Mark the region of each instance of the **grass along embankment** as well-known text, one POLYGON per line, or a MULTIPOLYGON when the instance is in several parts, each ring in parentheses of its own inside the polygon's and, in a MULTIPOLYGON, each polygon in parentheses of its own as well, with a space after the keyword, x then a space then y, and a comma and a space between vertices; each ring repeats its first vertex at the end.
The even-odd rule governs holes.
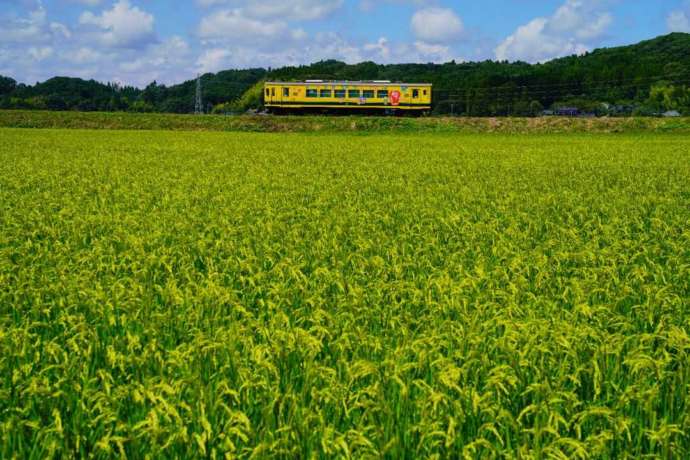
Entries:
POLYGON ((267 134, 1 129, 0 134, 0 444, 0 458, 393 458, 687 458, 690 454, 690 137, 662 135, 463 136, 443 135, 371 135, 361 142, 346 134, 267 134))
POLYGON ((0 112, 0 127, 13 128, 57 128, 80 129, 145 130, 280 132, 360 132, 364 133, 389 132, 416 132, 535 134, 568 133, 629 133, 644 132, 659 133, 666 132, 690 134, 690 118, 669 119, 651 118, 562 118, 558 117, 530 118, 447 118, 438 117, 420 118, 342 116, 232 116, 212 115, 196 116, 192 115, 85 112, 62 112, 6 110, 0 112))

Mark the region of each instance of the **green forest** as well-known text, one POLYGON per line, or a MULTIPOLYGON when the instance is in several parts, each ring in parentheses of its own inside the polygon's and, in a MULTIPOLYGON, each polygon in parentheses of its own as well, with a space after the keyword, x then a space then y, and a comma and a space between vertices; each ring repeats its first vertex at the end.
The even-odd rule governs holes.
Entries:
MULTIPOLYGON (((318 62, 310 65, 272 69, 229 70, 201 76, 205 112, 218 113, 241 113, 262 108, 261 84, 267 80, 290 81, 308 79, 347 80, 386 80, 406 82, 428 82, 434 84, 433 112, 440 115, 479 116, 533 116, 571 108, 588 115, 657 115, 671 111, 690 116, 690 34, 674 33, 629 46, 599 49, 583 55, 566 57, 539 64, 499 62, 494 61, 435 64, 400 64, 384 65, 368 62, 351 65, 332 60, 318 62)), ((0 76, 0 109, 15 109, 194 113, 196 81, 192 80, 167 87, 154 81, 143 89, 66 77, 56 77, 34 85, 21 84, 10 78, 0 76)))

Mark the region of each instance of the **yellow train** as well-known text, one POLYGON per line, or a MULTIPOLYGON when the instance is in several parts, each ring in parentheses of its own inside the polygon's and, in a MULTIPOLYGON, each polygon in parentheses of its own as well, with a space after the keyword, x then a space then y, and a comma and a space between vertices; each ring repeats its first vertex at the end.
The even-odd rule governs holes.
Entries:
POLYGON ((422 115, 431 111, 432 85, 425 83, 393 83, 389 81, 339 81, 308 80, 301 82, 267 82, 264 86, 264 105, 270 113, 329 112, 354 112, 422 115))

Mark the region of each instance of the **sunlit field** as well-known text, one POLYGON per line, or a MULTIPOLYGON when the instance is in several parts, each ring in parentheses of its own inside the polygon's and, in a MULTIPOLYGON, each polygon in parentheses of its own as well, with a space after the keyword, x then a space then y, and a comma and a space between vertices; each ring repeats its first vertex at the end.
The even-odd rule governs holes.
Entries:
POLYGON ((0 129, 0 458, 299 458, 642 458, 689 458, 690 448, 690 136, 654 134, 630 135, 286 134, 36 130, 0 129))

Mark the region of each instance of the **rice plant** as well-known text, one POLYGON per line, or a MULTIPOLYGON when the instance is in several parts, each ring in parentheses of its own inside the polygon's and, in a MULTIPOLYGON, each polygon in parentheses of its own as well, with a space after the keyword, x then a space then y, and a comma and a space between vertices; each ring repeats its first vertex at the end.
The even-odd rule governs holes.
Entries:
POLYGON ((423 134, 391 135, 202 133, 29 130, 0 129, 0 458, 279 458, 535 458, 688 458, 690 448, 690 138, 672 135, 564 135, 522 136, 423 134))

